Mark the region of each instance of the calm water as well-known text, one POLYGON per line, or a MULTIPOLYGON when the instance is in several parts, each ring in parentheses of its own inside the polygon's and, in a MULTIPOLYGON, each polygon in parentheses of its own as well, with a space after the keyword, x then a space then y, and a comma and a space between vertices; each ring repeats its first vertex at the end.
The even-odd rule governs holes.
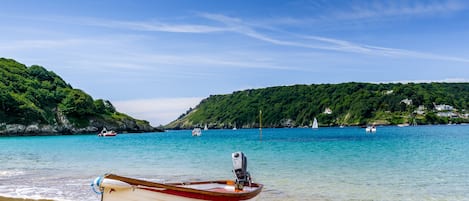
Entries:
POLYGON ((169 182, 174 181, 225 179, 234 178, 231 169, 231 152, 242 151, 248 156, 248 168, 255 181, 266 185, 260 200, 435 200, 469 200, 469 126, 419 126, 417 127, 378 127, 377 134, 366 134, 362 128, 321 128, 317 130, 307 129, 264 129, 262 141, 259 141, 259 133, 258 129, 220 130, 203 131, 202 137, 191 137, 191 131, 171 131, 164 133, 132 134, 121 134, 114 138, 99 138, 93 135, 33 137, 8 137, 0 138, 0 195, 7 196, 37 198, 51 198, 56 200, 85 201, 99 200, 98 196, 93 193, 89 185, 94 178, 110 172, 126 176, 169 182))

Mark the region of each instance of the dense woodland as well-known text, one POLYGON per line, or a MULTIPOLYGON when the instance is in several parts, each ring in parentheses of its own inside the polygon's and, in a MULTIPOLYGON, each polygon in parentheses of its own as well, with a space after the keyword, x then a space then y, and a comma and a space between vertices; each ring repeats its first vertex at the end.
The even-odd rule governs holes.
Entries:
POLYGON ((8 124, 21 124, 25 125, 34 124, 58 125, 64 122, 59 119, 64 116, 74 127, 85 127, 90 125, 91 120, 100 121, 104 124, 118 125, 123 122, 130 121, 142 126, 149 126, 148 122, 140 120, 136 120, 122 113, 117 112, 113 105, 109 101, 100 99, 95 100, 89 95, 79 89, 74 89, 55 73, 40 66, 35 65, 28 67, 11 59, 0 58, 0 124, 4 126, 8 124))
POLYGON ((262 110, 262 124, 266 127, 287 127, 310 126, 314 118, 318 119, 320 126, 353 125, 380 124, 391 125, 407 123, 428 124, 460 123, 468 122, 467 115, 469 107, 469 83, 417 83, 402 84, 398 83, 386 84, 356 83, 356 82, 338 84, 320 84, 285 86, 239 91, 226 95, 213 95, 205 99, 194 109, 190 109, 173 122, 167 125, 167 128, 174 129, 187 128, 207 125, 212 128, 249 127, 259 127, 259 111, 262 110), (444 104, 453 106, 456 110, 448 111, 458 115, 457 117, 442 117, 434 109, 436 104, 444 104), (425 106, 424 114, 418 114, 416 111, 419 106, 425 106), (327 107, 331 110, 330 114, 325 113, 327 107), (405 104, 406 100, 411 100, 411 104, 405 104))

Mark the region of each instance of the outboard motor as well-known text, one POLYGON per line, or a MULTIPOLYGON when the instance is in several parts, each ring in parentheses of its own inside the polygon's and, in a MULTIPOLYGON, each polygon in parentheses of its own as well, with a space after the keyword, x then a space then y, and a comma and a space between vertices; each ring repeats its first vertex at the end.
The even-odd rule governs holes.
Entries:
POLYGON ((233 170, 233 174, 234 172, 236 178, 235 189, 238 190, 242 190, 245 185, 251 185, 251 178, 249 173, 247 170, 247 159, 243 152, 234 152, 232 154, 233 170))

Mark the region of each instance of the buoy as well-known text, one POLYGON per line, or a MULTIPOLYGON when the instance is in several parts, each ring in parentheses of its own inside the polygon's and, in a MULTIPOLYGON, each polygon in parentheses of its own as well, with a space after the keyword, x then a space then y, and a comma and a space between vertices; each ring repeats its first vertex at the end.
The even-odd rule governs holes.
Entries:
POLYGON ((102 192, 100 186, 102 178, 100 177, 96 177, 98 178, 95 178, 91 184, 91 187, 94 192, 99 195, 103 193, 102 192), (95 189, 98 188, 98 190, 95 189))

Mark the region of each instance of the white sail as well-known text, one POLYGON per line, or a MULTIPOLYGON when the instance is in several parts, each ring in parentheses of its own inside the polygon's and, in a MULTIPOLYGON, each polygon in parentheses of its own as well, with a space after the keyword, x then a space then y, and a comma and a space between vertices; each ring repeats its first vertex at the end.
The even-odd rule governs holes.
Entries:
POLYGON ((318 123, 316 118, 315 117, 313 123, 312 127, 313 129, 317 129, 318 127, 318 123))

